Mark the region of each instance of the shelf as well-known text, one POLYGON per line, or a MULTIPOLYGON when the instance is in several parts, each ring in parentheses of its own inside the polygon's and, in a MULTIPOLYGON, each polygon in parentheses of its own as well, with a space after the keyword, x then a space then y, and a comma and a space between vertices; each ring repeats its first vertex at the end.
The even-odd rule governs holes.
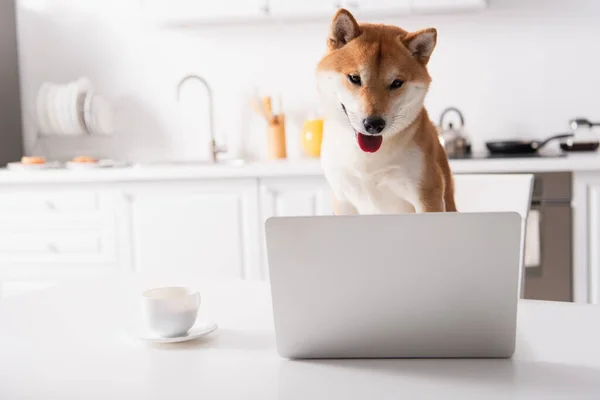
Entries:
POLYGON ((450 13, 480 11, 487 7, 487 0, 307 0, 303 1, 283 0, 221 0, 217 2, 210 2, 195 0, 144 0, 142 6, 143 17, 148 24, 169 28, 256 23, 272 23, 310 21, 329 21, 340 6, 346 8, 354 14, 357 19, 367 19, 371 20, 395 16, 428 13, 450 13))

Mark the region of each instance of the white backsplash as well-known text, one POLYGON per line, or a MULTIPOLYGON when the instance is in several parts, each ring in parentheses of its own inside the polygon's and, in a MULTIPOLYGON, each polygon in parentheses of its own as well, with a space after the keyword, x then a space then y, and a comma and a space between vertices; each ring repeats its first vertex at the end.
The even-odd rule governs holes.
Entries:
MULTIPOLYGON (((290 158, 301 156, 299 134, 303 119, 316 103, 314 69, 325 48, 327 21, 306 23, 215 27, 190 30, 160 30, 141 19, 140 0, 19 0, 19 31, 26 152, 65 159, 83 153, 129 160, 140 160, 206 157, 209 136, 206 98, 194 96, 191 86, 179 105, 176 100, 176 87, 180 79, 190 73, 198 74, 209 82, 214 93, 215 129, 220 138, 227 136, 229 147, 253 158, 263 157, 266 150, 265 124, 251 111, 248 102, 255 86, 264 92, 281 93, 287 113, 288 151, 290 158), (74 139, 42 138, 34 148, 36 135, 34 103, 37 90, 43 81, 65 82, 81 76, 89 77, 100 92, 111 98, 116 108, 117 134, 112 138, 74 139)), ((568 119, 579 115, 600 120, 600 57, 596 40, 600 35, 600 2, 593 0, 552 2, 544 0, 490 0, 490 9, 483 12, 460 15, 414 16, 381 21, 412 29, 434 26, 438 29, 438 43, 429 65, 434 81, 426 102, 432 119, 436 122, 443 108, 454 104, 464 112, 468 129, 476 148, 480 148, 484 140, 515 137, 540 138, 568 129, 568 119)))

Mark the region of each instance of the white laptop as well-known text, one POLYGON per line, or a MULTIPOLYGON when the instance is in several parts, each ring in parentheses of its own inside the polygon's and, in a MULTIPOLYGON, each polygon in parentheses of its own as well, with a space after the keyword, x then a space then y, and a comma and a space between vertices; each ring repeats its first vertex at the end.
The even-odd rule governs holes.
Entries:
POLYGON ((505 358, 513 356, 515 345, 522 220, 518 213, 510 212, 488 213, 439 213, 384 215, 290 217, 273 217, 266 221, 266 238, 276 337, 278 353, 285 358, 505 358))

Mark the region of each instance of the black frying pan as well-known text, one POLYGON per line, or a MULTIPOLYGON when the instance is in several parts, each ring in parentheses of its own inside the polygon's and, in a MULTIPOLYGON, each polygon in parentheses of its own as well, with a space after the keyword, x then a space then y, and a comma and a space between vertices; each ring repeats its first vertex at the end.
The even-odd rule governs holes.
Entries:
POLYGON ((492 154, 528 154, 535 153, 549 142, 553 140, 575 136, 572 132, 566 134, 561 134, 552 136, 543 141, 523 141, 519 140, 497 141, 486 142, 486 146, 492 154))

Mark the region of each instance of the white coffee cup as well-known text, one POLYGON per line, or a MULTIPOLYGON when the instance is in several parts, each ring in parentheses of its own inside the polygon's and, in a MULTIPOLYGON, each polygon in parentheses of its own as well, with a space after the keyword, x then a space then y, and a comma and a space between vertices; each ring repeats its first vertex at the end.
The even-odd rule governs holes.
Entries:
POLYGON ((157 335, 164 337, 176 337, 184 335, 192 328, 197 318, 200 301, 200 294, 197 292, 193 292, 184 287, 163 287, 146 290, 142 294, 142 315, 143 321, 147 329, 157 335))

